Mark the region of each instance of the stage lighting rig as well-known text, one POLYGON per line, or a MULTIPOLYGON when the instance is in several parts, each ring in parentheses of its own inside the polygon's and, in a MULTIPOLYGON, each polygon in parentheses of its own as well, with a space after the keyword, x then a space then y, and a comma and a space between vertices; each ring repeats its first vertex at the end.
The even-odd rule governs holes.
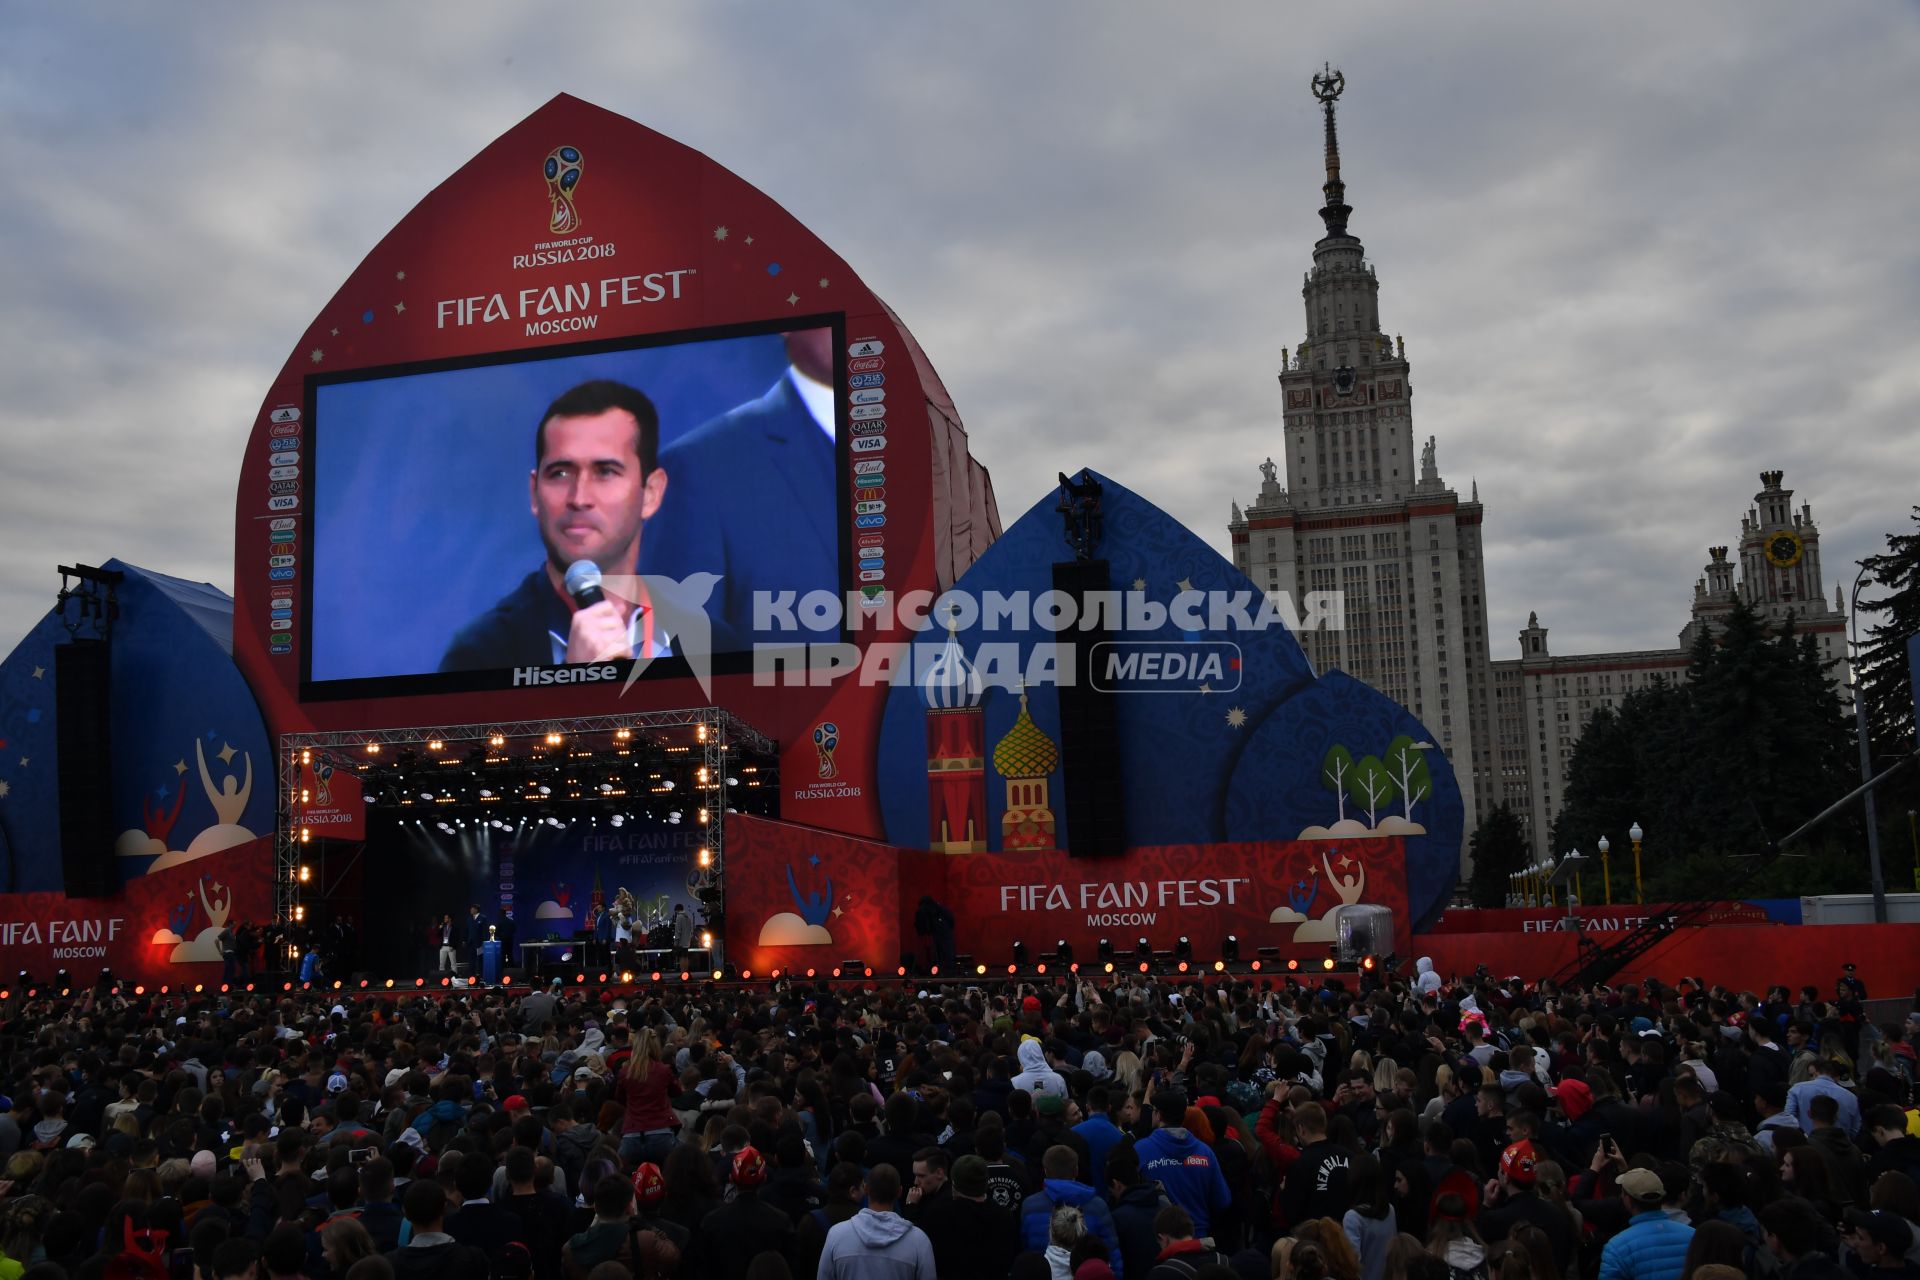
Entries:
POLYGON ((1238 963, 1240 958, 1239 942, 1236 935, 1230 934, 1223 940, 1221 950, 1221 957, 1224 962, 1229 965, 1238 963))
POLYGON ((1019 968, 1027 968, 1028 960, 1028 948, 1023 940, 1016 940, 1013 944, 1013 965, 1019 968))

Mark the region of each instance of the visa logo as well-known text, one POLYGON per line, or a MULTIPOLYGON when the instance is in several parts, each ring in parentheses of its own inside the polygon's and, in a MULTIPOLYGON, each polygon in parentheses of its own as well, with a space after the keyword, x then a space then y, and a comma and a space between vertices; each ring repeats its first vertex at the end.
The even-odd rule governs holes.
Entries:
POLYGON ((854 508, 856 515, 865 515, 878 514, 884 512, 886 505, 884 501, 864 501, 856 503, 854 508))
POLYGON ((884 416, 885 410, 884 406, 873 404, 857 404, 850 411, 850 416, 856 420, 877 418, 884 416))
POLYGON ((856 405, 867 405, 876 404, 884 401, 887 392, 882 388, 858 390, 851 393, 850 402, 856 405))
POLYGON ((873 568, 863 570, 859 573, 858 577, 861 582, 879 582, 884 580, 884 573, 877 565, 873 568))
POLYGON ((279 517, 269 521, 269 530, 280 531, 296 529, 297 519, 292 517, 279 517))
POLYGON ((271 466, 293 465, 300 461, 300 454, 297 449, 271 453, 268 460, 271 466))
POLYGON ((269 480, 288 480, 298 478, 300 469, 297 465, 280 465, 269 468, 269 480))
POLYGON ((269 510, 276 511, 296 510, 299 505, 299 499, 296 495, 272 496, 267 505, 269 510))
POLYGON ((270 557, 268 566, 276 568, 290 566, 296 563, 296 557, 290 554, 278 554, 270 557))
POLYGON ((295 576, 295 570, 291 568, 274 568, 269 571, 269 579, 275 581, 291 581, 295 576))
POLYGON ((884 385, 885 378, 883 373, 871 372, 873 373, 857 373, 849 379, 849 386, 856 389, 863 388, 874 388, 884 385))
POLYGON ((880 356, 885 349, 883 341, 875 339, 857 340, 848 346, 847 353, 849 357, 880 356))
POLYGON ((301 410, 294 406, 288 405, 277 407, 271 411, 269 418, 270 422, 277 425, 298 422, 301 418, 301 410))
POLYGON ((859 528, 875 528, 884 526, 886 522, 886 516, 875 514, 858 515, 855 521, 855 526, 859 528))
POLYGON ((870 420, 866 421, 855 422, 851 425, 853 433, 857 435, 865 435, 885 432, 887 424, 884 420, 870 420))
POLYGON ((850 360, 848 367, 850 372, 855 373, 867 372, 882 369, 885 364, 884 358, 877 356, 867 356, 850 360))
POLYGON ((882 435, 864 437, 851 441, 851 449, 857 452, 870 453, 884 450, 886 446, 886 437, 882 435))
POLYGON ((872 459, 864 459, 855 462, 853 468, 854 474, 861 475, 874 473, 882 471, 885 465, 884 460, 872 459))

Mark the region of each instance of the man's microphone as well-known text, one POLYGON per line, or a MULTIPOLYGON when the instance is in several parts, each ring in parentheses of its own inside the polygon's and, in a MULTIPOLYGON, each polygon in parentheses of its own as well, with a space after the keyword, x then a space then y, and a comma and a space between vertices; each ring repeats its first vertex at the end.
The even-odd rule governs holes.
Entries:
POLYGON ((603 602, 605 598, 601 588, 602 576, 599 566, 591 560, 583 559, 570 564, 564 576, 564 586, 578 607, 584 609, 603 602))

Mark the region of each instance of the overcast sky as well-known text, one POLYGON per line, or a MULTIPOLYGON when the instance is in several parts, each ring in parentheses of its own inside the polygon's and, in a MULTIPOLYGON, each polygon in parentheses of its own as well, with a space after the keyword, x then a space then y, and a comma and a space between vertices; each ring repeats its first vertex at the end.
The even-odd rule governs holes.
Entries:
POLYGON ((1516 655, 1515 632, 1537 608, 1558 652, 1673 644, 1708 544, 1733 542, 1762 468, 1779 468, 1815 510, 1829 579, 1847 571, 1920 501, 1920 270, 1920 9, 1884 0, 1666 5, 1146 3, 427 4, 33 5, 0 1, 0 653, 53 602, 56 563, 114 557, 231 589, 233 507, 240 451, 268 385, 311 317, 363 256, 425 192, 557 91, 578 94, 705 152, 782 202, 850 263, 915 332, 952 392, 1009 520, 1043 495, 1055 472, 1090 464, 1142 492, 1225 551, 1229 503, 1258 489, 1257 462, 1279 449, 1277 361, 1304 333, 1299 284, 1319 234, 1320 130, 1307 80, 1324 59, 1346 73, 1340 132, 1353 227, 1379 271, 1382 325, 1406 338, 1416 436, 1436 435, 1443 476, 1483 496, 1494 657, 1516 655))

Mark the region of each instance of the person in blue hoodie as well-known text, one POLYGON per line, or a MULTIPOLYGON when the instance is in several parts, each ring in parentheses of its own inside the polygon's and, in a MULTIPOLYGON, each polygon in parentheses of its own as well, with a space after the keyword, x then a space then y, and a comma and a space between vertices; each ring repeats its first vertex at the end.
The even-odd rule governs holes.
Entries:
POLYGON ((1145 1178, 1158 1183, 1173 1203, 1186 1210, 1194 1222, 1196 1239, 1210 1239, 1213 1215, 1229 1207, 1231 1195, 1214 1152, 1185 1127, 1187 1099, 1182 1091, 1163 1088, 1152 1095, 1157 1129, 1134 1148, 1145 1178))
POLYGON ((1106 1085, 1096 1084, 1087 1093, 1088 1118, 1073 1127, 1072 1131, 1085 1141, 1089 1155, 1088 1183, 1096 1187, 1106 1187, 1108 1180, 1105 1173, 1106 1154, 1125 1136, 1112 1120, 1110 1110, 1117 1100, 1106 1085))
POLYGON ((1109 1264, 1117 1277, 1125 1275, 1117 1231, 1110 1211, 1093 1187, 1075 1180, 1080 1157, 1070 1146, 1057 1146, 1047 1149, 1042 1158, 1043 1185, 1041 1190, 1026 1197, 1021 1206, 1021 1232, 1023 1248, 1042 1253, 1049 1247, 1052 1215, 1059 1207, 1070 1206, 1080 1210, 1086 1229, 1107 1246, 1109 1264))

